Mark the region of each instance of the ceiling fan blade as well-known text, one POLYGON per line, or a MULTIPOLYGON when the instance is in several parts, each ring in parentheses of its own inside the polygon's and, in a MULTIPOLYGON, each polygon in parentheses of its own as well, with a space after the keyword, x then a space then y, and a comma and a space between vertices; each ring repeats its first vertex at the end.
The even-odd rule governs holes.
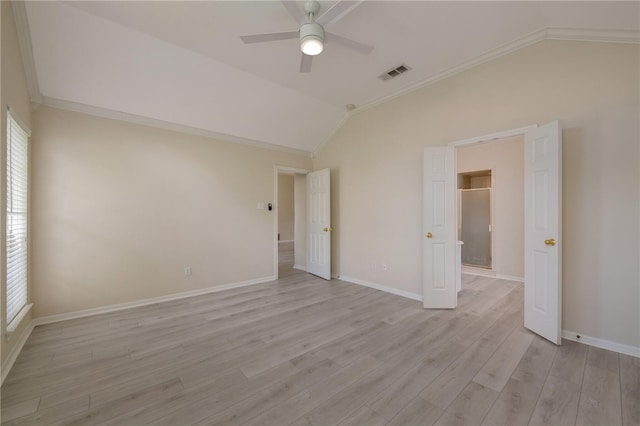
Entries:
POLYGON ((351 1, 344 0, 336 2, 337 3, 317 18, 316 22, 323 26, 338 20, 350 12, 355 8, 361 4, 363 0, 357 1, 351 1))
POLYGON ((306 18, 303 12, 296 1, 284 1, 280 1, 283 5, 299 25, 306 20, 306 18))
POLYGON ((368 55, 375 47, 361 43, 348 38, 343 37, 336 34, 325 32, 325 40, 328 42, 334 42, 357 51, 360 53, 368 55))
POLYGON ((311 67, 313 58, 313 56, 309 55, 307 55, 303 53, 302 56, 300 66, 300 72, 303 73, 308 73, 311 71, 311 67))
POLYGON ((299 31, 292 31, 290 32, 286 32, 263 34, 249 35, 240 37, 245 44, 265 42, 281 40, 292 39, 299 37, 299 31))

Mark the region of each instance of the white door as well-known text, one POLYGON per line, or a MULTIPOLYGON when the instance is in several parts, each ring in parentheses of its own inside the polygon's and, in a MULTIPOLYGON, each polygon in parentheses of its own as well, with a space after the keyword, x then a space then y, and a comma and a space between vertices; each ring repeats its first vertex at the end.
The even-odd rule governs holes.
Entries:
POLYGON ((328 280, 331 280, 331 232, 330 197, 330 169, 324 169, 307 174, 307 272, 311 273, 328 280))
POLYGON ((561 128, 556 121, 526 132, 525 137, 525 290, 524 323, 525 327, 556 344, 561 344, 561 310, 562 306, 561 267, 562 238, 561 217, 562 198, 561 191, 561 128))
POLYGON ((423 232, 423 300, 424 308, 455 308, 457 304, 457 296, 455 275, 456 249, 456 227, 455 198, 456 194, 455 181, 455 165, 454 156, 455 152, 453 147, 429 147, 424 150, 424 189, 423 232))

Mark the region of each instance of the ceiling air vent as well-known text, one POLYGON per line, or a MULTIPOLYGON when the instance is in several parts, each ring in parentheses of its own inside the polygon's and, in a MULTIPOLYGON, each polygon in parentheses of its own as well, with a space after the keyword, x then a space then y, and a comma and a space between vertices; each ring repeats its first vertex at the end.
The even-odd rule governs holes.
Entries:
POLYGON ((410 70, 411 68, 404 64, 402 64, 387 71, 379 76, 377 77, 385 81, 386 81, 399 75, 405 72, 410 70))

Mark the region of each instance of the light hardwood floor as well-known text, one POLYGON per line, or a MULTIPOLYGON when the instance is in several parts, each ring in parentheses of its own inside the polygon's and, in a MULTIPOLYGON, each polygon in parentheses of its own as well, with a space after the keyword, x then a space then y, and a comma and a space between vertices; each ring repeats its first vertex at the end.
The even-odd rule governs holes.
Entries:
POLYGON ((527 331, 522 325, 523 285, 494 279, 465 276, 457 310, 423 310, 419 302, 336 280, 328 282, 292 269, 292 247, 283 243, 279 281, 36 327, 1 389, 3 424, 96 424, 131 425, 145 424, 178 425, 200 424, 253 425, 447 425, 470 424, 497 425, 636 425, 640 423, 640 360, 565 340, 559 348, 527 331))

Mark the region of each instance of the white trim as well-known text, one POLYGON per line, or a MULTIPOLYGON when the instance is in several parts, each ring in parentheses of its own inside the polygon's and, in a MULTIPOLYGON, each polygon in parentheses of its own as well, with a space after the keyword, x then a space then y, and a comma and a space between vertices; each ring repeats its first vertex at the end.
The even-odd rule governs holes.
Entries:
POLYGON ((342 275, 332 274, 333 278, 359 285, 371 288, 410 299, 422 302, 423 300, 423 295, 393 288, 359 279, 342 275))
MULTIPOLYGON (((488 271, 483 271, 479 269, 478 270, 474 269, 475 270, 463 269, 462 274, 467 275, 474 276, 478 276, 498 279, 524 283, 524 277, 507 275, 505 274, 497 274, 492 271, 486 270, 488 271)), ((463 268, 470 268, 468 267, 463 265, 463 268)))
POLYGON ((0 368, 1 372, 0 384, 4 383, 4 381, 8 375, 25 344, 33 330, 36 324, 35 320, 31 320, 24 330, 20 337, 9 353, 5 361, 0 368))
POLYGON ((293 240, 279 240, 278 242, 279 244, 286 243, 292 243, 295 241, 293 240))
POLYGON ((632 29, 602 29, 580 28, 552 27, 546 28, 546 38, 553 40, 579 41, 594 42, 624 43, 633 44, 640 44, 640 31, 632 29))
POLYGON ((304 169, 286 166, 278 165, 275 166, 278 172, 283 172, 284 174, 288 173, 299 174, 303 174, 305 175, 312 171, 310 170, 304 169))
POLYGON ((603 339, 593 337, 572 331, 566 330, 562 330, 562 338, 592 346, 636 357, 640 357, 640 347, 623 344, 603 339))
POLYGON ((9 338, 15 331, 20 325, 24 319, 28 314, 31 310, 33 306, 33 303, 28 303, 20 310, 16 316, 7 326, 6 333, 6 337, 9 338))
POLYGON ((19 117, 17 113, 16 114, 9 104, 7 107, 7 124, 8 122, 10 117, 13 121, 17 123, 22 130, 26 133, 28 138, 31 138, 31 130, 29 126, 27 126, 25 122, 19 117))
POLYGON ((515 276, 500 274, 496 274, 495 278, 498 279, 512 281, 517 282, 524 283, 524 277, 515 276))
POLYGON ((117 304, 109 305, 77 311, 41 317, 34 319, 36 325, 40 325, 101 314, 115 312, 132 308, 197 296, 242 287, 273 281, 276 279, 272 276, 268 276, 251 280, 227 284, 184 292, 176 293, 168 295, 117 304))
POLYGON ((460 272, 464 275, 477 276, 491 278, 497 278, 495 272, 488 270, 484 271, 479 268, 473 268, 473 270, 467 269, 464 268, 471 268, 462 264, 462 272, 460 272))
POLYGON ((109 109, 43 96, 42 101, 43 105, 59 109, 91 115, 109 119, 128 122, 140 125, 162 129, 187 134, 206 137, 222 141, 234 143, 275 151, 283 152, 307 157, 311 157, 312 152, 289 147, 231 135, 161 120, 109 109))
POLYGON ((11 1, 13 15, 17 36, 19 48, 23 64, 25 76, 27 81, 27 87, 31 101, 34 107, 41 104, 43 99, 40 90, 38 82, 34 58, 26 9, 24 1, 11 1))
POLYGON ((447 145, 451 146, 458 147, 488 142, 511 137, 525 135, 529 131, 538 127, 538 124, 528 126, 496 132, 489 134, 451 142, 447 145))
POLYGON ((306 271, 306 267, 305 265, 301 265, 295 264, 294 263, 293 268, 299 270, 307 272, 306 271))

